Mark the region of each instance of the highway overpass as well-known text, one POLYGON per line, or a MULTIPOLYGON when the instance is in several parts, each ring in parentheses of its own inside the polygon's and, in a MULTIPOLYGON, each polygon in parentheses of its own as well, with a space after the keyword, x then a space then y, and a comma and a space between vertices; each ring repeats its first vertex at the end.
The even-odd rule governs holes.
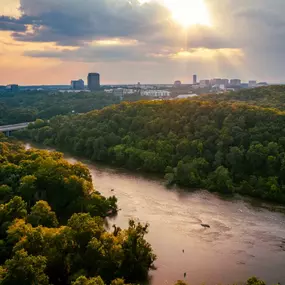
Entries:
POLYGON ((31 122, 27 122, 25 123, 16 124, 10 125, 6 125, 0 126, 0 132, 2 132, 6 134, 4 135, 10 136, 12 131, 15 131, 27 128, 30 123, 31 122))

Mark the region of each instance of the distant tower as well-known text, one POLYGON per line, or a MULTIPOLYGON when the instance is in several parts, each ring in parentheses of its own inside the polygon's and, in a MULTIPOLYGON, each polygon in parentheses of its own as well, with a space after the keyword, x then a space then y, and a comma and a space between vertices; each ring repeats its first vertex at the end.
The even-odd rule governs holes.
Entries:
POLYGON ((88 76, 88 89, 91 91, 95 91, 100 89, 100 74, 98 73, 89 73, 88 76))
POLYGON ((197 74, 193 75, 193 84, 197 84, 197 75, 195 75, 197 74))

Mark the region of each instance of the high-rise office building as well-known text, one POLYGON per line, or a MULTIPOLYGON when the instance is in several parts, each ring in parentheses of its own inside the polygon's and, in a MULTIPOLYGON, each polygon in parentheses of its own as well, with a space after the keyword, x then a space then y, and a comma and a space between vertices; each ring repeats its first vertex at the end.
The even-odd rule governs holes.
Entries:
POLYGON ((88 89, 92 91, 99 90, 100 88, 100 74, 98 73, 89 73, 88 76, 88 89))
POLYGON ((193 84, 197 84, 197 75, 195 73, 193 76, 193 84))
POLYGON ((71 86, 73 90, 84 90, 84 82, 81 78, 80 80, 75 80, 71 81, 71 86))

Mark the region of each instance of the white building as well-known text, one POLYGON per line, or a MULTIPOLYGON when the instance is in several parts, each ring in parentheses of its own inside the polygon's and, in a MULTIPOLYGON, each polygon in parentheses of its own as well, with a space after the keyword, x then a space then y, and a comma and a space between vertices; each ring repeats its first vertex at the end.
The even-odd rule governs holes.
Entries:
POLYGON ((180 94, 182 95, 178 95, 175 99, 184 99, 196 97, 199 95, 195 94, 180 94))
POLYGON ((170 91, 164 90, 145 90, 141 91, 141 96, 152 97, 170 97, 171 93, 170 91))
POLYGON ((113 90, 113 95, 118 97, 122 98, 124 94, 124 89, 122 88, 118 88, 113 90))
POLYGON ((113 94, 115 95, 120 94, 120 96, 129 94, 133 94, 139 92, 135 89, 121 88, 115 88, 113 89, 104 89, 104 92, 109 94, 113 94))
POLYGON ((260 82, 258 83, 257 83, 256 87, 263 87, 268 86, 268 83, 266 82, 260 82))
POLYGON ((89 90, 60 90, 57 92, 62 93, 77 93, 84 92, 88 92, 88 93, 92 91, 89 90))
POLYGON ((124 95, 129 94, 133 94, 137 92, 135 89, 123 89, 123 93, 124 95))

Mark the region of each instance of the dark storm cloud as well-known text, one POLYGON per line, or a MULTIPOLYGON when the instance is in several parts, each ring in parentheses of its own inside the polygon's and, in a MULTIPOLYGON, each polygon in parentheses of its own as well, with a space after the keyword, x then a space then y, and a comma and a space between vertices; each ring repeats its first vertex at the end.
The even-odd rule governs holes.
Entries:
POLYGON ((56 42, 61 45, 77 45, 97 38, 108 37, 129 37, 141 35, 146 35, 154 30, 162 32, 166 29, 165 23, 170 15, 168 10, 161 6, 155 3, 141 5, 137 0, 87 0, 83 2, 76 0, 40 0, 36 1, 32 0, 21 0, 21 10, 24 15, 41 18, 41 29, 36 28, 32 33, 14 33, 14 38, 23 41, 48 42, 56 42))
POLYGON ((27 29, 27 25, 29 21, 25 17, 23 18, 18 19, 11 17, 4 16, 0 16, 0 30, 5 31, 10 31, 25 32, 27 29))

